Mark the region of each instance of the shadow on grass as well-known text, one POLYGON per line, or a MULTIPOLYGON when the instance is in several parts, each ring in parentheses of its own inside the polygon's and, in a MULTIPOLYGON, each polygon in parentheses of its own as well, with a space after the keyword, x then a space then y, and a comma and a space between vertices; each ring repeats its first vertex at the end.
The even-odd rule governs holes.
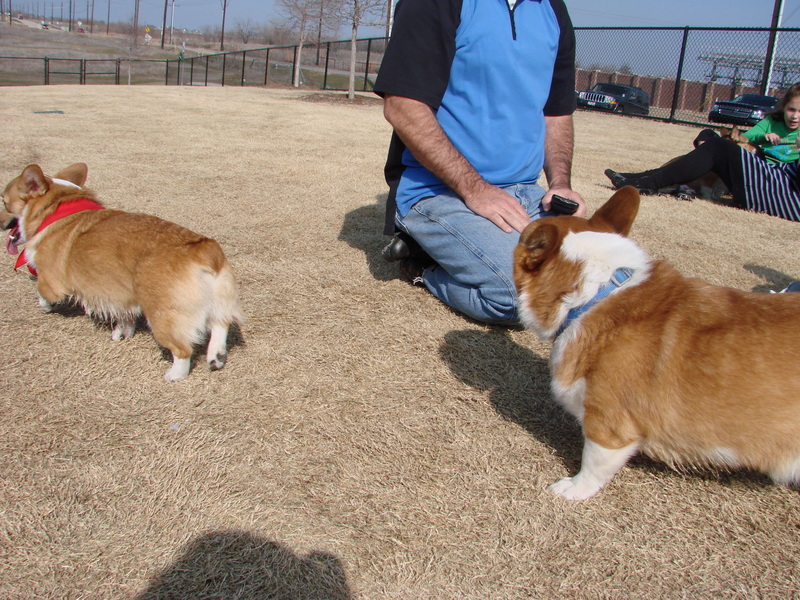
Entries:
POLYGON ((745 264, 744 269, 760 277, 765 280, 764 284, 754 287, 752 291, 757 292, 762 292, 779 291, 795 280, 790 276, 780 271, 759 265, 749 264, 745 264))
POLYGON ((135 600, 163 600, 190 599, 194 600, 229 599, 251 600, 271 598, 293 600, 348 600, 352 597, 340 559, 330 553, 315 551, 302 558, 277 542, 242 531, 220 531, 207 533, 188 543, 174 562, 154 577, 145 590, 136 596, 135 600))
MULTIPOLYGON (((550 379, 548 360, 515 342, 507 330, 497 327, 490 327, 484 330, 449 331, 440 349, 440 354, 455 376, 464 383, 476 389, 489 392, 493 407, 502 417, 521 426, 535 438, 553 449, 570 475, 577 473, 580 468, 583 440, 580 424, 554 401, 549 387, 550 379)), ((727 472, 701 467, 672 467, 642 454, 636 454, 628 463, 630 467, 647 471, 660 477, 687 476, 718 482, 722 485, 756 489, 770 484, 771 480, 763 474, 745 470, 727 472)))
POLYGON ((553 401, 550 389, 550 375, 547 359, 516 343, 505 329, 498 327, 489 327, 484 330, 453 331, 446 334, 440 350, 440 354, 455 376, 464 383, 476 389, 489 392, 492 405, 502 417, 521 426, 538 440, 554 449, 570 471, 578 468, 583 440, 580 427, 576 420, 553 401))
POLYGON ((342 226, 338 239, 347 243, 352 247, 363 251, 371 274, 376 280, 387 281, 397 278, 397 267, 382 258, 381 251, 390 239, 383 234, 385 209, 387 194, 377 196, 375 204, 360 207, 346 214, 342 226))

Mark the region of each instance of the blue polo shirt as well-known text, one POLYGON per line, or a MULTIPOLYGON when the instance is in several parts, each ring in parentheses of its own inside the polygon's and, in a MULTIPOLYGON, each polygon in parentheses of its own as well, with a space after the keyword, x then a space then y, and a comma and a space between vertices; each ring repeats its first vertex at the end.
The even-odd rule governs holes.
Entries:
MULTIPOLYGON (((426 103, 434 110, 438 121, 453 144, 488 182, 500 186, 537 181, 544 163, 544 117, 572 114, 574 110, 575 50, 574 31, 562 0, 518 0, 512 9, 505 0, 399 0, 396 9, 394 27, 375 86, 376 94, 408 97, 426 103)), ((386 166, 391 198, 402 217, 420 199, 442 193, 448 188, 415 159, 394 134, 386 166)))

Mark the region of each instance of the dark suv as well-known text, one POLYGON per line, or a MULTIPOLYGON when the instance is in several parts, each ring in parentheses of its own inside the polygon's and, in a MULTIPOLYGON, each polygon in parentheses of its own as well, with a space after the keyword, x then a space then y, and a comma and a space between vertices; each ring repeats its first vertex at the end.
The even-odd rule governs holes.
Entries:
POLYGON ((715 101, 707 119, 713 123, 719 123, 750 126, 755 125, 774 109, 779 101, 778 97, 755 94, 740 94, 730 101, 715 101))
POLYGON ((644 115, 649 115, 649 97, 647 93, 638 87, 611 83, 597 83, 589 90, 584 90, 577 93, 577 102, 579 107, 602 109, 622 113, 644 115))

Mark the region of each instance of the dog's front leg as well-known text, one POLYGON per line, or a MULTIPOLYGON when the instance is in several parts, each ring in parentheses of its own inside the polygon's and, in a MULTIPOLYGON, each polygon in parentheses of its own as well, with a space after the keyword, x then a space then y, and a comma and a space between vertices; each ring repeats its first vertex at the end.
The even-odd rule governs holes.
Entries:
POLYGON ((639 441, 618 449, 605 448, 587 438, 584 443, 581 468, 578 474, 572 477, 566 477, 548 487, 552 492, 569 500, 583 500, 594 496, 626 463, 631 456, 636 453, 639 447, 639 441))
POLYGON ((60 301, 63 297, 55 292, 49 284, 40 275, 37 280, 38 303, 43 312, 48 313, 52 311, 53 305, 60 301))

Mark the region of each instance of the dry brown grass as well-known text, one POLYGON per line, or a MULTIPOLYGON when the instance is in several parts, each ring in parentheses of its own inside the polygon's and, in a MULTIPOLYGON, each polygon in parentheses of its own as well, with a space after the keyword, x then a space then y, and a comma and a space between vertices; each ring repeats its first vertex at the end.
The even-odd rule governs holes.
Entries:
MULTIPOLYGON (((636 459, 596 499, 571 505, 547 493, 544 486, 576 468, 580 457, 580 428, 551 402, 548 386, 548 348, 528 332, 483 326, 452 313, 425 292, 396 279, 395 269, 379 258, 385 189, 381 173, 390 132, 377 104, 306 102, 301 91, 230 88, 61 86, 3 89, 0 181, 5 182, 32 161, 51 172, 75 160, 90 164, 89 182, 110 206, 155 214, 219 239, 236 271, 248 320, 235 337, 226 369, 209 374, 200 362, 186 381, 170 385, 160 379, 169 362, 145 330, 126 342, 111 342, 109 330, 75 311, 45 316, 37 307, 33 284, 7 260, 0 274, 0 347, 5 352, 0 399, 0 595, 4 599, 406 598, 788 598, 798 593, 798 494, 752 474, 680 474, 645 459, 636 459)), ((706 203, 660 198, 646 198, 632 236, 654 255, 672 260, 684 273, 744 289, 777 289, 798 275, 797 224, 706 203)), ((595 208, 610 195, 602 170, 648 168, 688 149, 696 129, 581 111, 577 116, 575 185, 595 208)))

